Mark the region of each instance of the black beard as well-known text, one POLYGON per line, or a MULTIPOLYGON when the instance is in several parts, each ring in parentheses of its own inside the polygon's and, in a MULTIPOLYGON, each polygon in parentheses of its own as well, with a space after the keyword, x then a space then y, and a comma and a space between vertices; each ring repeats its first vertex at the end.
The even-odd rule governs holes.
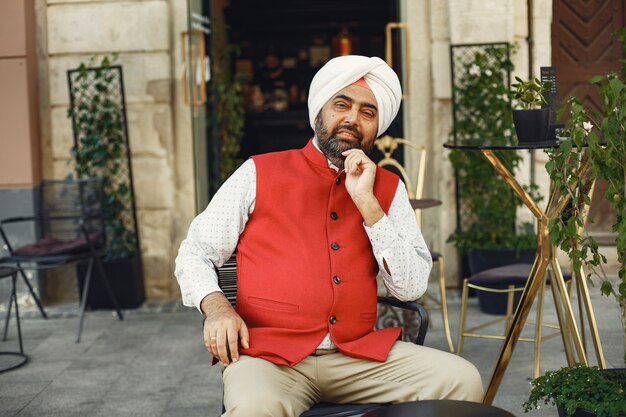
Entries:
MULTIPOLYGON (((360 131, 353 126, 349 125, 339 125, 329 133, 326 125, 318 113, 315 123, 315 134, 319 148, 331 162, 340 169, 343 169, 345 157, 341 153, 351 149, 362 149, 362 141, 363 137, 360 131), (350 142, 336 137, 338 130, 347 130, 354 134, 357 140, 356 143, 350 142)), ((372 149, 364 149, 367 154, 372 149)))

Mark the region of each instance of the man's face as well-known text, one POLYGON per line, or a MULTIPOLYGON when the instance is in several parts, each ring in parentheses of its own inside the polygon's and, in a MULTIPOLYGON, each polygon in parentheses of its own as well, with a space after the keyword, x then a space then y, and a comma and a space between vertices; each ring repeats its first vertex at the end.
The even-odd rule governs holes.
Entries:
POLYGON ((353 148, 360 149, 367 153, 371 150, 378 130, 378 111, 375 97, 369 89, 356 85, 351 85, 341 90, 325 103, 315 121, 315 133, 320 148, 325 155, 333 164, 342 169, 344 159, 342 152, 353 148))

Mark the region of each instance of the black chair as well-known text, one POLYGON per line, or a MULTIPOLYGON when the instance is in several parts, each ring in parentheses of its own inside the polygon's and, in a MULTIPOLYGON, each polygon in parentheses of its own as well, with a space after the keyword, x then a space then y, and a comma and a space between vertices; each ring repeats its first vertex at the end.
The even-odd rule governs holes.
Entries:
POLYGON ((25 269, 46 270, 74 263, 88 262, 81 295, 78 333, 76 343, 80 342, 83 325, 86 302, 91 280, 93 267, 95 265, 117 313, 118 319, 123 320, 123 316, 102 265, 101 258, 106 252, 106 236, 104 216, 104 179, 99 177, 78 180, 44 180, 35 188, 36 216, 7 218, 0 221, 0 234, 9 252, 9 256, 0 259, 0 263, 10 264, 16 267, 26 282, 25 269), (34 223, 40 237, 36 242, 15 248, 8 239, 8 229, 13 225, 27 222, 34 223))
MULTIPOLYGON (((411 341, 419 345, 423 345, 428 327, 428 313, 422 305, 414 301, 410 302, 405 302, 389 297, 382 297, 378 296, 379 307, 376 328, 398 326, 403 328, 402 340, 411 341)), ((381 407, 386 404, 340 404, 323 402, 316 404, 299 417, 337 417, 360 416, 368 411, 381 407)), ((223 266, 217 269, 218 279, 220 287, 231 304, 235 307, 237 289, 236 258, 234 254, 223 266)), ((221 411, 225 411, 223 405, 221 411)))

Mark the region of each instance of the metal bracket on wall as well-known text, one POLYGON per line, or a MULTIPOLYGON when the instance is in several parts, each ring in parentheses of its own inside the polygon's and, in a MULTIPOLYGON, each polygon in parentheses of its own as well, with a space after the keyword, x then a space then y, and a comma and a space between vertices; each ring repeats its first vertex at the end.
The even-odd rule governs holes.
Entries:
POLYGON ((192 105, 194 109, 204 105, 207 100, 206 88, 207 76, 207 60, 205 44, 205 36, 203 32, 199 31, 192 31, 188 32, 181 32, 181 52, 182 72, 181 77, 183 102, 187 105, 192 105))

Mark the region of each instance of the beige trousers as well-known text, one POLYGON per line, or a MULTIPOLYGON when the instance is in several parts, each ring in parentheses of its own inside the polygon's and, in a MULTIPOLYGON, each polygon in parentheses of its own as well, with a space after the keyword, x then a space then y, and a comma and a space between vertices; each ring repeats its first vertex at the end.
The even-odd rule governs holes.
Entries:
POLYGON ((340 403, 391 403, 430 399, 453 399, 481 402, 483 391, 481 378, 476 368, 463 358, 450 353, 406 342, 397 341, 394 345, 386 361, 382 363, 369 360, 352 358, 335 351, 317 351, 293 367, 277 365, 262 359, 242 355, 239 361, 230 365, 223 370, 225 417, 297 417, 316 402, 324 401, 340 403))

